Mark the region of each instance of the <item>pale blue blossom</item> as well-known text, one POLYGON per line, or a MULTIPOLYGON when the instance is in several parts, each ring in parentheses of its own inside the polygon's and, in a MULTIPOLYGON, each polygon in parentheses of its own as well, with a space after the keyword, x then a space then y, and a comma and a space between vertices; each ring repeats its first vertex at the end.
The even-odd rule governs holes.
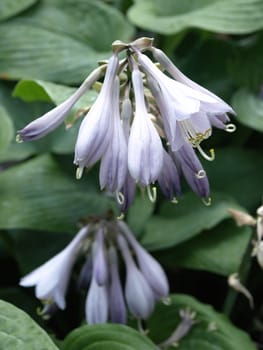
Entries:
POLYGON ((21 286, 26 287, 35 286, 36 297, 44 301, 44 303, 51 304, 54 302, 60 309, 64 309, 66 307, 65 296, 73 265, 81 248, 81 242, 85 239, 89 232, 89 227, 83 227, 69 245, 63 250, 48 261, 21 279, 20 284, 21 286))

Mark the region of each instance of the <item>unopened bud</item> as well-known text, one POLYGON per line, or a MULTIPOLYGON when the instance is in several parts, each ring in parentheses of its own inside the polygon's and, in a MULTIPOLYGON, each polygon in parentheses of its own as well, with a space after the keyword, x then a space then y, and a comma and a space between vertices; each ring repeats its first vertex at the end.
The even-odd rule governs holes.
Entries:
POLYGON ((242 211, 231 208, 228 208, 228 211, 235 221, 238 227, 239 226, 255 226, 256 224, 256 220, 250 215, 249 214, 242 211))

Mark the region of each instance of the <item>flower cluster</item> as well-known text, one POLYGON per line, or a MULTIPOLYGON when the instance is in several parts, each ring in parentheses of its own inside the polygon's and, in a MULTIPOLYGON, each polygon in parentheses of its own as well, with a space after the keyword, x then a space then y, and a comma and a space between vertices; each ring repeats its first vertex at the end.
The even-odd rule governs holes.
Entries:
POLYGON ((68 246, 51 259, 20 280, 20 285, 26 287, 35 286, 36 297, 42 300, 45 306, 42 314, 51 314, 56 308, 65 309, 66 305, 65 297, 73 266, 78 256, 82 253, 85 257, 85 261, 79 275, 79 286, 87 291, 86 304, 86 319, 89 324, 102 323, 109 321, 116 323, 126 323, 127 317, 127 307, 132 315, 138 319, 146 319, 152 313, 156 301, 168 296, 169 288, 166 276, 161 266, 137 241, 125 222, 115 220, 110 216, 102 219, 93 218, 82 228, 68 246), (124 262, 126 272, 123 284, 119 271, 120 262, 124 262))
POLYGON ((101 161, 99 179, 101 188, 116 194, 117 199, 123 211, 127 210, 133 199, 137 184, 146 189, 150 199, 154 201, 156 196, 156 188, 151 186, 157 182, 165 196, 173 202, 181 195, 180 176, 184 176, 192 190, 205 200, 209 198, 209 183, 205 172, 195 152, 197 149, 206 160, 214 160, 214 151, 210 149, 210 154, 205 153, 199 144, 211 135, 213 126, 231 132, 235 130, 234 124, 228 124, 229 120, 227 113, 235 114, 231 107, 214 94, 192 81, 183 74, 178 69, 162 51, 153 46, 153 40, 149 38, 142 38, 128 44, 117 41, 112 44, 113 53, 107 63, 100 66, 92 72, 72 96, 60 105, 34 121, 18 132, 18 141, 30 141, 43 137, 63 122, 77 100, 105 73, 104 80, 97 98, 82 121, 76 142, 74 162, 77 166, 77 178, 81 177, 84 168, 91 168, 96 162, 101 161), (144 52, 149 52, 158 63, 154 63, 144 52), (119 54, 123 50, 126 54, 125 58, 119 60, 119 54))

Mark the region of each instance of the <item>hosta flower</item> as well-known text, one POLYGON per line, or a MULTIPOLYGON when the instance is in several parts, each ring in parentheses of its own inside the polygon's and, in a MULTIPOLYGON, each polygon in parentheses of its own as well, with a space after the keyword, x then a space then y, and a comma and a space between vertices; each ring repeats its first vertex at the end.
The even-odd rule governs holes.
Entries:
POLYGON ((17 138, 18 142, 26 141, 30 141, 39 139, 45 136, 58 127, 65 120, 72 108, 80 98, 99 78, 101 74, 102 69, 103 68, 99 67, 91 73, 76 91, 75 93, 62 103, 50 111, 45 114, 41 117, 35 120, 30 123, 24 128, 18 131, 17 138))
MULTIPOLYGON (((173 127, 170 124, 170 129, 173 130, 169 140, 172 150, 177 151, 182 145, 182 140, 189 142, 194 146, 198 147, 201 141, 209 137, 211 133, 211 123, 209 119, 210 114, 212 114, 214 123, 216 123, 218 115, 224 115, 228 112, 233 112, 232 108, 213 94, 204 89, 200 88, 197 84, 185 83, 185 79, 180 79, 174 80, 159 70, 147 56, 139 52, 138 55, 138 60, 146 74, 158 84, 159 90, 159 106, 164 119, 166 119, 166 124, 172 121, 173 127), (175 134, 177 129, 179 129, 179 133, 175 134), (163 104, 167 105, 164 108, 163 104)), ((180 73, 173 76, 181 77, 180 73)))
POLYGON ((160 137, 151 121, 145 105, 143 83, 141 74, 137 66, 135 66, 132 75, 132 79, 135 98, 135 110, 134 119, 132 123, 129 139, 128 150, 128 165, 131 176, 138 182, 145 186, 155 182, 162 168, 163 156, 163 149, 160 137))
POLYGON ((79 168, 79 175, 81 174, 84 167, 90 167, 100 159, 104 154, 111 140, 114 116, 115 109, 112 104, 113 94, 113 87, 119 64, 118 56, 115 54, 110 58, 106 72, 105 79, 98 97, 88 113, 84 118, 80 126, 75 148, 75 157, 74 162, 79 168))
POLYGON ((66 306, 65 297, 73 265, 78 255, 85 254, 85 260, 79 275, 78 287, 84 289, 86 293, 85 313, 87 322, 91 324, 110 322, 123 324, 127 322, 128 310, 136 319, 147 319, 152 312, 156 301, 168 296, 169 290, 167 278, 164 271, 160 265, 137 241, 125 223, 113 219, 112 214, 108 213, 104 218, 89 218, 87 226, 83 227, 69 245, 53 258, 23 278, 20 284, 25 287, 36 286, 36 297, 42 300, 45 306, 41 314, 46 318, 51 317, 55 312, 57 308, 64 309, 66 306), (119 264, 123 261, 125 266, 123 278, 119 270, 119 264))
POLYGON ((100 184, 102 189, 106 187, 109 191, 114 192, 120 192, 124 184, 127 174, 127 142, 125 138, 124 131, 121 122, 120 118, 119 95, 119 78, 115 78, 113 89, 112 104, 113 111, 112 116, 112 124, 113 129, 110 142, 108 147, 105 153, 102 158, 101 162, 100 171, 100 184))
POLYGON ((208 153, 201 146, 202 142, 211 136, 213 127, 231 132, 235 130, 235 126, 229 123, 228 113, 234 114, 233 109, 216 95, 186 77, 162 51, 152 46, 153 39, 141 38, 129 43, 115 41, 112 45, 113 53, 108 62, 93 72, 74 95, 56 108, 18 132, 18 140, 28 141, 44 136, 62 122, 78 98, 99 78, 100 74, 106 70, 103 82, 98 96, 81 123, 76 141, 74 162, 77 166, 77 178, 81 178, 84 168, 91 168, 96 162, 101 161, 99 173, 100 187, 115 196, 122 212, 126 212, 134 199, 137 185, 146 189, 149 199, 155 202, 157 193, 156 182, 167 199, 175 203, 181 194, 180 177, 183 175, 194 192, 203 198, 208 198, 209 186, 205 172, 195 154, 195 149, 208 161, 214 160, 215 154, 213 149, 208 153), (157 62, 153 62, 147 55, 148 50, 157 62), (120 51, 124 51, 123 60, 118 59, 120 51))
POLYGON ((132 257, 126 241, 122 236, 118 236, 118 242, 126 267, 126 271, 125 296, 129 310, 136 318, 141 319, 147 319, 152 312, 154 307, 154 295, 153 291, 148 283, 146 279, 136 265, 132 257))
POLYGON ((81 247, 81 243, 89 232, 89 227, 84 227, 67 247, 58 254, 38 268, 21 279, 20 285, 26 287, 35 286, 36 297, 44 301, 44 303, 51 303, 55 302, 60 309, 64 309, 66 305, 65 296, 72 268, 81 247))

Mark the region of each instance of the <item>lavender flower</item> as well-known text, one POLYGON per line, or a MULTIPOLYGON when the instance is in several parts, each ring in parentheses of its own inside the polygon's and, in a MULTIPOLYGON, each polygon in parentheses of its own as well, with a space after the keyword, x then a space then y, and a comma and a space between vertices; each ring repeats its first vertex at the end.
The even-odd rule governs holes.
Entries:
POLYGON ((135 110, 134 119, 131 128, 128 147, 128 165, 131 176, 135 179, 135 181, 140 183, 144 186, 147 186, 156 180, 162 168, 163 152, 162 144, 159 136, 150 119, 146 109, 144 98, 144 92, 142 78, 141 74, 136 65, 134 67, 132 74, 132 79, 135 96, 135 110))
POLYGON ((109 191, 119 193, 123 186, 126 178, 127 172, 127 143, 125 137, 123 128, 121 124, 119 106, 119 78, 115 78, 115 80, 112 93, 113 93, 112 99, 113 117, 112 124, 113 122, 113 129, 111 138, 110 143, 105 153, 102 158, 101 162, 100 171, 100 183, 102 190, 105 186, 109 191))
POLYGON ((65 297, 72 268, 77 256, 82 252, 85 256, 86 260, 80 272, 78 286, 87 292, 85 307, 86 319, 89 324, 104 323, 108 321, 125 324, 127 320, 128 309, 135 318, 144 319, 149 317, 153 310, 156 301, 168 296, 169 288, 167 278, 160 264, 138 243, 125 223, 117 221, 108 213, 104 218, 90 218, 87 225, 79 231, 77 235, 68 246, 53 258, 23 278, 20 284, 25 287, 36 286, 36 297, 42 300, 45 305, 42 312, 43 318, 51 317, 58 307, 63 310, 66 306, 65 297), (125 267, 125 274, 123 278, 118 268, 122 256, 125 267), (135 253, 135 259, 131 256, 135 253))
POLYGON ((83 120, 80 126, 75 148, 75 157, 74 162, 79 168, 77 175, 80 178, 84 167, 90 167, 102 157, 109 145, 112 135, 112 129, 113 115, 115 111, 112 105, 112 97, 113 99, 112 91, 119 64, 118 56, 115 53, 110 59, 107 68, 104 83, 98 97, 88 113, 83 120))
POLYGON ((185 177, 193 191, 203 198, 209 196, 209 184, 204 170, 195 154, 196 149, 208 162, 215 159, 214 149, 208 153, 203 150, 201 143, 211 136, 213 127, 231 132, 235 130, 235 126, 229 123, 228 113, 235 114, 232 108, 216 95, 186 77, 161 50, 153 47, 153 38, 141 38, 129 43, 115 41, 112 45, 113 53, 107 64, 93 72, 70 98, 56 108, 18 132, 18 140, 28 141, 42 137, 59 125, 79 98, 99 77, 106 66, 105 77, 98 97, 81 123, 76 141, 74 162, 77 166, 77 178, 81 178, 84 168, 91 168, 96 162, 101 161, 99 176, 100 187, 115 195, 122 212, 126 212, 134 199, 137 184, 146 190, 150 200, 155 202, 157 190, 154 183, 158 182, 161 190, 168 199, 175 202, 177 196, 181 196, 180 181, 181 174, 185 177), (147 51, 151 52, 163 71, 147 56, 147 51), (121 51, 125 51, 126 57, 119 61, 118 56, 121 51))
POLYGON ((72 96, 56 107, 39 118, 30 123, 24 128, 17 132, 17 141, 19 142, 36 140, 41 138, 45 136, 58 127, 64 121, 71 110, 75 104, 80 98, 99 78, 104 67, 99 67, 92 72, 85 80, 72 96))
POLYGON ((21 279, 20 285, 25 287, 36 286, 36 297, 42 300, 46 303, 51 304, 55 302, 60 309, 64 309, 66 307, 65 296, 72 268, 81 247, 81 243, 85 238, 89 232, 89 227, 85 227, 79 231, 79 232, 70 244, 58 254, 38 268, 21 279))
POLYGON ((133 260, 127 244, 125 240, 122 236, 118 236, 118 242, 123 258, 125 262, 127 272, 126 277, 125 291, 125 295, 128 307, 131 312, 136 318, 141 319, 147 319, 152 312, 154 307, 154 295, 152 290, 142 273, 137 267, 133 260))

